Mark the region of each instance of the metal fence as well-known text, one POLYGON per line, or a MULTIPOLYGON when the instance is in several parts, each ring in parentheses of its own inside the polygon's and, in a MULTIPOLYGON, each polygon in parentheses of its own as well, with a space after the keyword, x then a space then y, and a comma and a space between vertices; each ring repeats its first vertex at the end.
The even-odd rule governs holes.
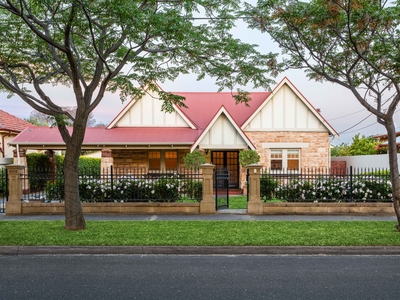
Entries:
MULTIPOLYGON (((202 179, 199 172, 195 172, 192 170, 184 169, 165 172, 148 171, 146 168, 115 168, 111 167, 101 170, 88 170, 84 171, 79 174, 79 194, 81 202, 165 202, 188 201, 200 201, 202 198, 202 179)), ((64 175, 62 171, 58 171, 54 169, 39 169, 37 170, 29 170, 29 173, 24 173, 21 178, 24 190, 27 186, 29 191, 25 193, 24 199, 32 201, 37 200, 45 202, 58 202, 64 200, 64 175)))
POLYGON ((6 168, 2 167, 0 167, 0 213, 4 213, 8 195, 8 184, 7 172, 6 168))
POLYGON ((260 184, 261 196, 264 200, 275 199, 285 200, 291 202, 386 202, 392 202, 392 188, 390 180, 390 174, 388 170, 380 169, 355 169, 350 167, 346 169, 303 169, 296 171, 291 171, 263 170, 260 184))

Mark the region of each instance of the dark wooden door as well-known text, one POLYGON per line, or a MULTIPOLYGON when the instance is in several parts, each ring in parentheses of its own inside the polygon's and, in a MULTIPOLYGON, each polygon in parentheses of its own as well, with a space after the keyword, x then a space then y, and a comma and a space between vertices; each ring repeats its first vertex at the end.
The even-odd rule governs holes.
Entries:
POLYGON ((230 188, 239 188, 239 168, 238 155, 238 151, 212 151, 212 162, 216 167, 216 171, 227 170, 229 177, 228 183, 230 188))

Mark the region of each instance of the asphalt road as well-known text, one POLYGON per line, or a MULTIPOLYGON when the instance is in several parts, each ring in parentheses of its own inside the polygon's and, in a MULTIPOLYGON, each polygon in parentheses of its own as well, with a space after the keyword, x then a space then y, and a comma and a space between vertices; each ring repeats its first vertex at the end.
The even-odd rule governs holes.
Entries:
POLYGON ((308 299, 398 299, 400 292, 400 256, 248 256, 222 255, 224 256, 146 255, 26 255, 22 256, 0 256, 0 299, 180 299, 308 299))

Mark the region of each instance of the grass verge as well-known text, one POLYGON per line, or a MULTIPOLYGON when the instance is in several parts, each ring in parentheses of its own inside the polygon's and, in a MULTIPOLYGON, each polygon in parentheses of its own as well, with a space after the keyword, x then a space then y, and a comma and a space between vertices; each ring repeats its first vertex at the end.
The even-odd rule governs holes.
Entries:
POLYGON ((288 222, 284 221, 131 221, 87 221, 87 230, 72 232, 63 229, 64 221, 1 221, 0 226, 0 245, 15 246, 32 246, 47 245, 70 246, 74 245, 89 246, 179 246, 275 246, 400 246, 400 234, 395 231, 395 222, 377 221, 331 221, 327 222, 311 221, 288 222))

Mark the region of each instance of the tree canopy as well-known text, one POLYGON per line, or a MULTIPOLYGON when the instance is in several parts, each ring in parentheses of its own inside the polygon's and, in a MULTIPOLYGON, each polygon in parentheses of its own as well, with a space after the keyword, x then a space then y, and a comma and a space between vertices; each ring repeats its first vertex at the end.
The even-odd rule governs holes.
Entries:
POLYGON ((398 169, 395 126, 393 118, 400 100, 400 1, 356 0, 312 0, 308 1, 286 0, 260 0, 255 8, 248 4, 246 11, 250 27, 258 29, 269 34, 274 41, 278 43, 282 50, 283 58, 277 65, 277 69, 284 70, 288 68, 304 69, 309 78, 318 81, 329 81, 349 89, 362 106, 375 116, 377 121, 385 127, 388 135, 388 148, 395 210, 400 226, 400 182, 398 169))
POLYGON ((372 155, 380 153, 377 149, 379 143, 376 139, 371 136, 361 136, 358 134, 353 137, 351 144, 341 143, 340 145, 334 146, 331 150, 331 156, 345 156, 366 155, 372 155))
MULTIPOLYGON (((228 88, 232 91, 251 82, 257 87, 268 87, 272 81, 268 76, 276 56, 272 54, 260 54, 254 45, 243 43, 231 34, 241 5, 241 0, 98 0, 0 0, 0 89, 17 95, 39 112, 53 116, 66 146, 64 165, 65 183, 65 209, 67 229, 84 229, 85 224, 79 200, 77 165, 89 115, 102 99, 106 91, 119 92, 121 100, 143 93, 144 89, 158 91, 165 111, 171 111, 174 105, 184 105, 183 98, 158 89, 156 82, 176 79, 179 74, 194 73, 201 79, 208 75, 214 78, 220 89, 228 88), (76 114, 72 115, 46 93, 47 84, 70 86, 74 93, 76 102, 76 114), (66 127, 72 121, 72 131, 66 127)), ((237 102, 247 102, 251 99, 244 90, 234 95, 237 102)))

